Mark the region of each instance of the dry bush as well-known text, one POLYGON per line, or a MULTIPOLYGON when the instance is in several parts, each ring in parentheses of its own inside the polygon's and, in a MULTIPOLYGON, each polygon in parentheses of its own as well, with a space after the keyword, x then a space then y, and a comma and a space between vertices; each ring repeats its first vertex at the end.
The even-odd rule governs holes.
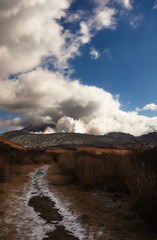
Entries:
POLYGON ((74 169, 75 169, 74 155, 71 151, 71 153, 67 152, 62 153, 58 154, 58 165, 63 173, 64 174, 71 177, 71 181, 73 182, 76 181, 76 174, 74 169))
POLYGON ((130 154, 127 157, 125 164, 125 166, 123 166, 123 171, 125 175, 128 187, 131 193, 134 200, 134 208, 139 215, 155 229, 156 229, 157 215, 157 191, 156 193, 157 185, 157 148, 152 149, 143 151, 134 151, 130 154))
POLYGON ((139 150, 133 151, 128 154, 122 155, 114 153, 105 153, 101 155, 97 155, 91 152, 87 152, 85 151, 67 154, 60 154, 58 158, 58 163, 62 171, 67 175, 71 177, 71 181, 85 188, 90 189, 99 189, 107 191, 116 192, 123 192, 127 194, 131 194, 135 211, 147 222, 156 230, 157 214, 157 148, 152 148, 154 149, 144 150, 145 151, 139 150))
POLYGON ((20 165, 12 165, 8 164, 6 159, 5 158, 1 156, 0 159, 0 183, 4 183, 9 181, 14 177, 21 174, 21 172, 19 166, 20 165))
POLYGON ((53 158, 52 157, 48 152, 47 154, 44 150, 28 149, 27 151, 25 150, 9 148, 8 149, 8 145, 7 148, 3 147, 0 148, 0 183, 2 183, 10 181, 11 179, 12 178, 18 175, 20 175, 20 166, 27 164, 32 164, 49 163, 51 162, 53 158))
POLYGON ((55 162, 59 161, 58 160, 58 153, 56 152, 52 152, 48 154, 50 155, 52 160, 55 162))
POLYGON ((6 163, 4 158, 2 157, 0 157, 0 183, 4 183, 4 182, 8 181, 9 175, 9 165, 6 163))
POLYGON ((76 182, 78 184, 83 187, 91 189, 94 188, 99 189, 103 189, 109 191, 128 191, 127 185, 125 184, 125 180, 122 174, 121 173, 120 167, 121 163, 121 158, 124 157, 118 154, 110 153, 105 153, 101 155, 97 155, 91 152, 87 152, 83 151, 82 152, 74 153, 69 154, 59 155, 59 159, 58 163, 64 174, 72 176, 71 177, 72 181, 76 182))

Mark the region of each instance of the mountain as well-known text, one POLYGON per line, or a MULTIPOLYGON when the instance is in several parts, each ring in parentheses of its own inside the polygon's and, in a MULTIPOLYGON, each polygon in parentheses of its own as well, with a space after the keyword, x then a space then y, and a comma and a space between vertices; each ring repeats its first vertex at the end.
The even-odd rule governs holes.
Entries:
MULTIPOLYGON (((85 146, 106 147, 113 147, 113 145, 124 145, 122 146, 139 144, 141 142, 137 138, 129 134, 121 133, 110 133, 106 135, 98 135, 98 136, 86 134, 72 133, 63 133, 41 134, 35 134, 37 128, 29 127, 30 128, 25 128, 21 130, 15 131, 7 132, 1 135, 3 137, 21 145, 28 147, 36 147, 47 148, 51 148, 55 146, 75 145, 76 146, 85 146)), ((40 130, 42 129, 40 126, 40 130)))
POLYGON ((143 135, 140 137, 142 141, 146 144, 150 144, 154 145, 155 144, 156 146, 157 142, 157 132, 154 132, 150 133, 143 135))
POLYGON ((114 140, 116 141, 120 140, 118 141, 125 141, 126 142, 127 141, 131 143, 137 143, 136 137, 133 136, 133 135, 120 132, 112 132, 110 133, 106 134, 108 135, 104 135, 108 137, 108 138, 112 138, 113 140, 114 142, 114 140))
POLYGON ((13 142, 26 147, 49 148, 57 147, 61 147, 69 145, 82 146, 103 147, 107 147, 112 148, 117 146, 117 145, 125 147, 129 146, 140 145, 157 145, 157 132, 146 134, 139 137, 134 136, 129 134, 118 132, 112 132, 105 135, 94 135, 74 133, 60 133, 42 134, 46 131, 49 132, 55 128, 55 124, 43 124, 35 126, 32 125, 27 127, 20 130, 7 132, 1 135, 1 136, 13 142))

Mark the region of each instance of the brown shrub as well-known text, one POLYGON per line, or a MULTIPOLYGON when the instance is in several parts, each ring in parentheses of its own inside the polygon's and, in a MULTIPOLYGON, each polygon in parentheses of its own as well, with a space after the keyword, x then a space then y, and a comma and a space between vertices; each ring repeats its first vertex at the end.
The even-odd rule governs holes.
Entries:
POLYGON ((4 145, 6 146, 0 146, 0 183, 8 182, 11 178, 16 176, 20 174, 20 166, 27 164, 34 164, 45 163, 49 163, 52 161, 52 157, 48 152, 47 154, 44 150, 32 149, 20 149, 8 148, 8 146, 4 145))
POLYGON ((91 152, 85 152, 85 151, 67 154, 60 154, 58 159, 58 163, 65 175, 71 176, 71 181, 85 188, 90 189, 94 188, 114 192, 123 192, 129 194, 131 194, 133 202, 133 207, 136 212, 147 222, 155 229, 157 220, 157 154, 157 148, 146 150, 137 150, 127 154, 123 155, 112 153, 105 153, 101 155, 97 155, 91 152))
POLYGON ((126 166, 123 171, 124 171, 126 177, 127 183, 133 198, 134 202, 134 208, 137 213, 156 230, 157 214, 157 191, 156 193, 157 185, 157 148, 152 149, 143 151, 135 151, 128 155, 128 158, 125 165, 126 166))
POLYGON ((9 177, 9 166, 5 161, 4 159, 0 158, 0 183, 3 183, 7 181, 9 177))
POLYGON ((121 158, 124 157, 117 154, 117 155, 113 153, 106 153, 101 155, 97 155, 91 152, 86 152, 82 151, 82 152, 68 154, 64 155, 60 154, 58 163, 64 174, 72 176, 71 177, 72 181, 77 183, 78 184, 82 187, 88 188, 90 189, 94 188, 98 189, 102 189, 110 191, 128 191, 127 185, 125 183, 123 175, 122 176, 120 168, 121 162, 121 158))

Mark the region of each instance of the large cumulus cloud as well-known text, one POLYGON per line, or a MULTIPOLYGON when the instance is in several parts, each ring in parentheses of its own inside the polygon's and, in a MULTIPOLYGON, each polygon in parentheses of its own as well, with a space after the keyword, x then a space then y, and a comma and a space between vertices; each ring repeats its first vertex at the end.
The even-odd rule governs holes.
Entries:
POLYGON ((10 111, 13 111, 18 114, 23 114, 26 116, 25 120, 20 123, 23 126, 34 123, 34 124, 45 123, 55 123, 57 132, 63 131, 66 132, 77 132, 95 134, 105 134, 114 131, 119 131, 139 135, 146 133, 157 127, 157 117, 149 118, 144 116, 140 116, 135 112, 125 112, 121 110, 121 106, 117 97, 114 98, 111 94, 99 88, 92 86, 82 85, 78 80, 72 81, 68 78, 66 78, 58 72, 52 72, 46 69, 39 68, 35 70, 21 75, 15 80, 0 81, 0 108, 10 111))
POLYGON ((64 32, 64 29, 57 23, 57 19, 59 19, 65 15, 65 10, 69 7, 71 0, 62 0, 58 1, 54 0, 17 0, 13 1, 7 0, 2 0, 0 3, 0 71, 2 78, 10 74, 21 72, 28 70, 40 64, 43 57, 52 56, 59 61, 64 61, 65 55, 62 51, 66 43, 66 38, 68 38, 68 32, 64 32))

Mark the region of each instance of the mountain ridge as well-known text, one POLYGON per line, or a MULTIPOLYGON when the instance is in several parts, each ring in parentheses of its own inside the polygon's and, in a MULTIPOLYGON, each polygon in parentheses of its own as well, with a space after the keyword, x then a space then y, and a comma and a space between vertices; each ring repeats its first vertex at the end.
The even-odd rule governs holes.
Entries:
POLYGON ((7 132, 0 135, 0 136, 5 138, 13 142, 21 145, 26 147, 49 148, 60 146, 68 145, 85 146, 107 147, 111 147, 111 148, 115 145, 124 145, 122 146, 131 145, 146 144, 150 145, 153 144, 157 145, 157 132, 153 133, 140 136, 141 137, 136 137, 130 134, 123 133, 119 132, 112 132, 105 135, 93 135, 77 133, 52 133, 46 134, 38 133, 34 133, 34 130, 41 129, 45 129, 43 128, 48 126, 46 124, 46 126, 37 128, 37 127, 33 128, 33 126, 19 130, 7 132))
POLYGON ((52 133, 55 128, 55 124, 40 124, 35 126, 31 125, 20 130, 12 131, 1 134, 0 136, 5 138, 15 143, 26 147, 49 148, 60 146, 68 145, 85 146, 108 147, 112 148, 113 146, 118 145, 126 146, 129 145, 157 145, 157 132, 148 133, 138 137, 136 137, 128 133, 118 132, 111 132, 105 135, 94 135, 79 133, 52 133), (49 129, 51 133, 45 130, 49 129), (46 134, 43 133, 46 131, 46 134))

